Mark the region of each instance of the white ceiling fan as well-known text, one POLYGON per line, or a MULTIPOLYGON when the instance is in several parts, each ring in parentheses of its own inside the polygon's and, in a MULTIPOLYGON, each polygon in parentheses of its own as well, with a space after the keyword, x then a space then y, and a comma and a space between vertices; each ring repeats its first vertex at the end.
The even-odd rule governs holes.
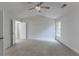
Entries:
MULTIPOLYGON (((39 11, 37 12, 41 12, 42 7, 44 9, 50 9, 50 7, 48 6, 43 6, 41 5, 45 2, 40 2, 32 8, 28 9, 30 10, 34 10, 32 9, 39 11)), ((67 4, 63 4, 62 6, 61 4, 61 8, 63 8, 67 6, 67 4)))
POLYGON ((42 8, 46 9, 50 9, 50 7, 46 6, 40 6, 45 2, 40 2, 32 8, 28 9, 31 10, 33 10, 34 9, 38 11, 38 12, 42 12, 41 11, 42 8))

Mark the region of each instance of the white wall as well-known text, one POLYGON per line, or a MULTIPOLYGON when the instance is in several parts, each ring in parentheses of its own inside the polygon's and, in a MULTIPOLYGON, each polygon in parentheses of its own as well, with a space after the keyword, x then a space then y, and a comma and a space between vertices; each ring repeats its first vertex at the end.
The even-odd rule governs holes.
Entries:
POLYGON ((79 3, 78 5, 74 5, 67 7, 67 9, 66 13, 61 16, 61 17, 56 20, 61 21, 62 24, 61 25, 62 29, 61 27, 61 38, 59 39, 58 40, 62 42, 62 43, 66 45, 78 53, 79 53, 79 3))
POLYGON ((3 12, 4 11, 0 10, 0 37, 4 36, 3 35, 3 12))
POLYGON ((3 30, 4 42, 4 48, 7 48, 11 46, 11 20, 10 15, 6 12, 4 10, 3 17, 3 30))
POLYGON ((3 56, 3 39, 0 39, 0 56, 3 56))
MULTIPOLYGON (((4 37, 3 36, 3 12, 4 11, 0 10, 0 38, 4 37)), ((3 54, 3 39, 0 39, 0 56, 4 55, 3 54)))
POLYGON ((23 20, 27 23, 28 23, 27 29, 28 27, 27 31, 28 29, 28 36, 27 34, 28 38, 29 39, 33 39, 40 40, 49 41, 53 41, 55 38, 55 20, 44 16, 38 15, 32 17, 26 18, 21 19, 23 20))

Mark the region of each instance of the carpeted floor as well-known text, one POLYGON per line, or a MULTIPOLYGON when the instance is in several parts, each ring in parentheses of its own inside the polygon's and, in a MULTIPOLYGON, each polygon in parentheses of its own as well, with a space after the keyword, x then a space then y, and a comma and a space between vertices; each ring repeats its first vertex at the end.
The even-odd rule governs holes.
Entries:
POLYGON ((79 54, 78 54, 66 47, 62 45, 58 42, 55 40, 52 42, 48 42, 36 40, 25 40, 27 41, 23 41, 16 44, 16 46, 10 48, 6 50, 6 51, 5 55, 8 56, 79 56, 79 54))

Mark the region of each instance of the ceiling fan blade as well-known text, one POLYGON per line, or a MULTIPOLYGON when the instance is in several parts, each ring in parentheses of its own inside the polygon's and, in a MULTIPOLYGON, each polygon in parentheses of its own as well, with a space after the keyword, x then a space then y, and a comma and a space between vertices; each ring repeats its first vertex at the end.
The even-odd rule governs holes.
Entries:
POLYGON ((42 5, 44 3, 42 2, 41 1, 39 5, 42 5))
POLYGON ((29 8, 29 10, 32 10, 36 8, 34 8, 29 8))
POLYGON ((42 12, 40 10, 37 12, 42 12))
POLYGON ((50 7, 42 7, 40 8, 50 9, 50 7))
POLYGON ((67 4, 64 4, 60 7, 63 8, 67 6, 67 4))
POLYGON ((41 2, 36 5, 36 6, 40 6, 44 3, 42 2, 41 2))

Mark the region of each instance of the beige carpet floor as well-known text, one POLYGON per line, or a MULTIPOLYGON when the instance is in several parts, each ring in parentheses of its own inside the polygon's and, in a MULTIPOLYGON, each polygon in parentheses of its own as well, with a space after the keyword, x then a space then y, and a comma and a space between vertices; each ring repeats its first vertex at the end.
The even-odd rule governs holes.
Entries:
POLYGON ((54 42, 48 42, 36 40, 25 40, 27 41, 23 41, 16 44, 16 46, 10 48, 6 50, 6 51, 5 55, 8 56, 79 56, 79 54, 76 53, 70 49, 61 44, 55 40, 52 41, 54 42))

